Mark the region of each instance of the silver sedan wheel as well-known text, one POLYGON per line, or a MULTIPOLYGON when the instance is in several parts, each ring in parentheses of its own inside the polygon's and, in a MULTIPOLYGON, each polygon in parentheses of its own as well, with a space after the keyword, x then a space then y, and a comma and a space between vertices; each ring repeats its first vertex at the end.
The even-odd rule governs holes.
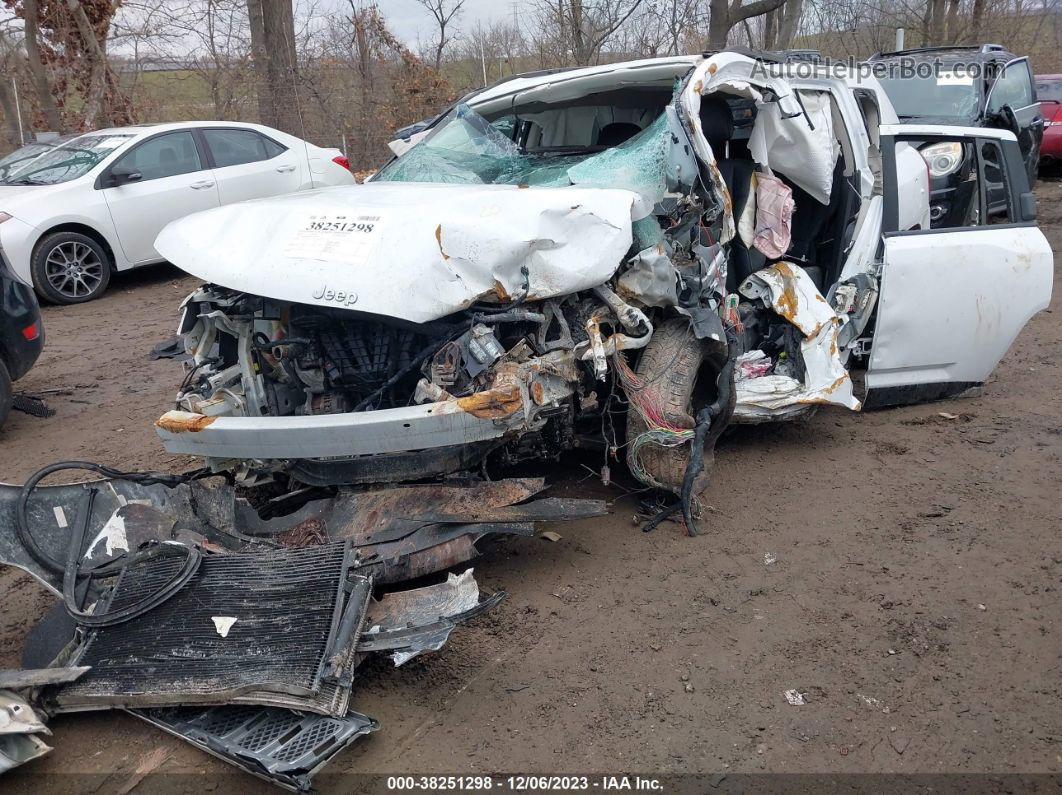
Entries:
POLYGON ((83 298, 94 292, 99 286, 103 279, 105 265, 93 249, 83 243, 75 241, 68 241, 57 245, 49 252, 45 261, 45 274, 51 287, 64 296, 70 298, 83 298))

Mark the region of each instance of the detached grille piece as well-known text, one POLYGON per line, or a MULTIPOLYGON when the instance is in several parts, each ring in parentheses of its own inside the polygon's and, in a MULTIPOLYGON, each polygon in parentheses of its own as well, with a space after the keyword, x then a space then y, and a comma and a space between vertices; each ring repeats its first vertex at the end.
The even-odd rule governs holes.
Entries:
POLYGON ((187 707, 129 711, 134 715, 248 772, 290 789, 302 791, 311 789, 311 777, 355 739, 376 730, 378 722, 355 712, 338 719, 278 708, 246 706, 218 706, 214 707, 187 707))
MULTIPOLYGON (((344 543, 253 553, 206 555, 195 577, 171 599, 138 619, 92 631, 80 651, 78 664, 92 666, 83 679, 57 689, 54 697, 59 711, 123 706, 246 703, 288 707, 336 715, 346 715, 353 655, 332 648, 340 626, 359 628, 368 594, 364 578, 352 578, 361 585, 347 613, 347 577, 351 555, 344 543), (327 659, 330 681, 322 681, 327 659)), ((110 605, 112 610, 150 593, 174 573, 175 560, 161 558, 121 572, 110 605)))

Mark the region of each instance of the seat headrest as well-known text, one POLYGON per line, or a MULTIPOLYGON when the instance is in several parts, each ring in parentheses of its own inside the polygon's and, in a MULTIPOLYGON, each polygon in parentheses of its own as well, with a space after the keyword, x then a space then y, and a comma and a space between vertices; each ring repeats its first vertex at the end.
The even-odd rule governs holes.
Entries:
POLYGON ((636 124, 625 122, 613 122, 602 127, 598 135, 596 144, 599 146, 605 146, 612 147, 623 143, 639 133, 641 130, 636 124))
POLYGON ((713 94, 702 98, 699 114, 704 135, 708 142, 713 145, 725 143, 734 135, 734 122, 732 110, 727 102, 721 95, 713 94))

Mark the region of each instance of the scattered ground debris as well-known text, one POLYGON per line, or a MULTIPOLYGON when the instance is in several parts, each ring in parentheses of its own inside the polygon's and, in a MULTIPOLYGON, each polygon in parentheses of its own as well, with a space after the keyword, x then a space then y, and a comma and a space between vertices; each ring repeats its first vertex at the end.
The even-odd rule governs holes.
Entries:
POLYGON ((43 398, 23 393, 16 393, 13 397, 12 404, 12 408, 16 410, 36 417, 43 418, 54 416, 55 410, 49 407, 43 398))
POLYGON ((805 694, 796 689, 789 689, 784 691, 784 695, 788 703, 793 706, 798 706, 806 704, 805 694))
MULTIPOLYGON (((0 687, 30 689, 50 713, 122 708, 251 772, 291 789, 306 790, 314 773, 347 744, 378 727, 376 721, 349 709, 355 669, 372 654, 386 655, 398 666, 423 653, 440 650, 458 625, 492 608, 505 598, 504 591, 482 597, 471 568, 416 589, 388 590, 386 586, 439 572, 475 557, 477 541, 492 535, 534 535, 535 521, 601 516, 607 509, 602 501, 533 497, 545 487, 541 479, 470 481, 385 488, 323 490, 302 489, 265 500, 266 519, 223 478, 159 473, 125 473, 82 462, 63 462, 39 471, 22 487, 0 485, 0 561, 26 570, 63 600, 59 613, 47 613, 33 639, 33 658, 53 667, 0 672, 0 687), (89 469, 106 477, 85 483, 39 486, 43 476, 68 469, 89 469)), ((0 734, 0 759, 9 767, 48 752, 34 734, 38 729, 0 734)), ((32 709, 16 702, 13 711, 32 709)))
POLYGON ((310 517, 300 522, 277 536, 277 542, 285 546, 294 547, 323 544, 328 541, 326 529, 324 521, 318 517, 310 517))
POLYGON ((180 338, 174 337, 169 340, 157 343, 148 354, 148 358, 152 360, 167 359, 172 359, 180 361, 186 361, 192 357, 186 352, 180 338))
POLYGON ((4 772, 48 753, 52 749, 35 735, 42 733, 47 734, 51 733, 29 703, 10 690, 0 689, 0 773, 4 772))
POLYGON ((358 738, 378 729, 380 725, 375 720, 354 711, 339 718, 303 713, 288 709, 238 706, 208 706, 129 711, 134 715, 260 778, 294 791, 311 790, 311 778, 335 756, 358 738))

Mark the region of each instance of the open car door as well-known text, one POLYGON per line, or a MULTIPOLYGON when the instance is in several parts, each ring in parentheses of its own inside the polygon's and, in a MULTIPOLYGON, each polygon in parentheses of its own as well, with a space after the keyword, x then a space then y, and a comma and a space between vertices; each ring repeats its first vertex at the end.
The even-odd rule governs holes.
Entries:
POLYGON ((1018 143, 1010 131, 923 125, 886 125, 881 128, 885 204, 880 295, 866 380, 868 408, 953 397, 983 383, 1032 316, 1049 305, 1053 276, 1053 255, 1048 242, 1035 223, 1036 209, 1018 143), (947 171, 956 202, 962 202, 952 226, 904 231, 897 230, 898 201, 895 151, 901 141, 920 149, 934 144, 935 169, 947 171), (1006 196, 1005 208, 991 206, 989 196, 1006 196))

